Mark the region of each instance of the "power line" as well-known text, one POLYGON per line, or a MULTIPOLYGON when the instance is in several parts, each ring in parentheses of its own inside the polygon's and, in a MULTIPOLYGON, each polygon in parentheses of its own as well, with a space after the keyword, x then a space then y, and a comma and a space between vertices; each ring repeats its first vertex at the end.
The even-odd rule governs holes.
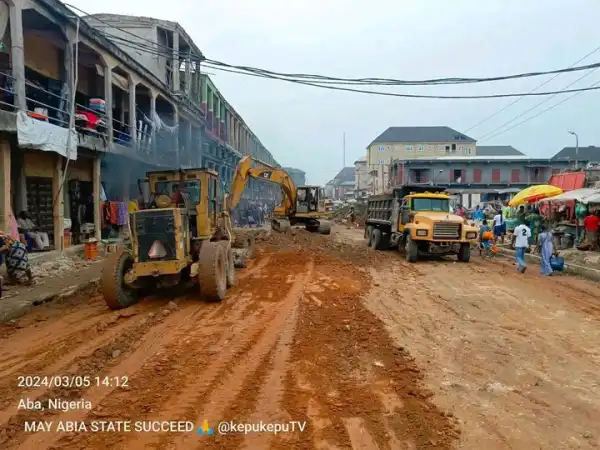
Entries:
MULTIPOLYGON (((495 133, 511 123, 537 108, 547 102, 559 94, 553 94, 522 113, 518 115, 512 119, 506 122, 499 127, 481 137, 479 140, 482 141, 489 138, 490 135, 496 136, 502 133, 494 134, 495 133)), ((565 90, 577 83, 584 78, 592 74, 596 69, 588 72, 583 75, 567 85, 563 88, 563 92, 568 92, 565 90)), ((594 87, 596 83, 589 87, 594 87)))
MULTIPOLYGON (((565 94, 569 93, 599 90, 600 87, 595 87, 566 90, 542 92, 516 93, 469 96, 452 96, 430 95, 395 93, 350 88, 346 87, 320 84, 322 82, 314 82, 295 79, 291 79, 265 73, 260 73, 246 72, 242 69, 232 68, 225 68, 218 66, 213 63, 205 63, 206 67, 216 70, 243 75, 277 80, 326 89, 374 95, 408 98, 433 99, 446 99, 450 100, 467 99, 483 99, 528 96, 541 96, 565 94)), ((135 49, 141 49, 149 53, 164 56, 164 54, 148 48, 140 44, 123 40, 121 45, 135 49)))
POLYGON ((204 64, 213 70, 217 70, 250 76, 273 79, 327 89, 350 92, 386 96, 409 98, 434 99, 483 99, 528 96, 541 96, 565 94, 575 92, 580 92, 591 91, 600 89, 600 87, 594 87, 555 91, 522 93, 496 94, 488 95, 466 96, 454 96, 426 95, 397 93, 393 93, 351 88, 338 86, 324 85, 313 82, 287 79, 274 76, 263 75, 248 73, 226 69, 211 65, 204 64))
MULTIPOLYGON (((565 98, 558 103, 555 104, 524 120, 503 131, 500 132, 486 139, 491 139, 497 136, 513 129, 541 115, 551 110, 578 95, 582 92, 577 92, 572 95, 565 98)), ((599 81, 589 86, 591 87, 599 85, 600 81, 599 81)))
MULTIPOLYGON (((478 78, 480 77, 470 78, 452 77, 421 80, 403 80, 387 78, 355 78, 333 77, 316 74, 292 73, 278 72, 247 66, 234 65, 211 59, 199 58, 208 63, 225 68, 238 70, 288 79, 318 82, 332 81, 342 83, 390 86, 395 85, 422 85, 455 84, 477 83, 508 80, 554 74, 558 74, 593 69, 600 67, 600 62, 583 66, 571 66, 567 68, 549 71, 543 71, 524 73, 502 76, 478 78)), ((134 37, 138 42, 129 41, 129 43, 140 47, 149 52, 157 52, 157 47, 165 49, 164 53, 160 53, 161 56, 174 54, 173 48, 139 36, 92 15, 73 5, 65 4, 80 13, 123 33, 134 37), (138 41, 148 42, 147 46, 138 41)), ((103 35, 109 39, 125 42, 129 40, 92 28, 96 32, 103 35)), ((189 55, 179 52, 178 55, 189 55)), ((486 99, 495 97, 482 97, 486 99)))
MULTIPOLYGON (((524 97, 520 97, 515 100, 506 106, 489 116, 478 122, 474 125, 464 131, 466 133, 484 123, 495 117, 517 103, 521 101, 524 97)), ((569 68, 573 67, 593 54, 600 50, 600 46, 596 48, 572 64, 569 68)), ((559 73, 553 76, 547 80, 543 82, 529 92, 534 92, 552 81, 561 75, 559 73)))

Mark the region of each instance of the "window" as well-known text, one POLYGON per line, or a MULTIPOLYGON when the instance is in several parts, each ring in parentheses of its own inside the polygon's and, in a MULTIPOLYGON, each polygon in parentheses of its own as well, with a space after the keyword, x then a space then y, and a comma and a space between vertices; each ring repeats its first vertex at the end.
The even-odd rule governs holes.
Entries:
POLYGON ((451 146, 453 154, 454 153, 456 152, 456 144, 452 144, 451 146))
POLYGON ((383 152, 385 151, 385 147, 383 146, 379 146, 378 149, 379 152, 383 152))
MULTIPOLYGON (((195 204, 200 202, 200 180, 185 180, 184 183, 184 187, 181 191, 188 194, 191 201, 195 204)), ((155 184, 156 195, 166 195, 170 196, 175 193, 179 189, 180 185, 180 181, 160 181, 155 184)))
POLYGON ((449 212, 449 200, 447 199, 418 198, 412 198, 412 211, 434 211, 449 212))
POLYGON ((481 183, 482 179, 482 170, 477 168, 476 168, 474 169, 473 170, 473 183, 481 183))
POLYGON ((406 151, 411 151, 413 150, 413 146, 411 145, 406 145, 405 147, 406 151))
POLYGON ((492 181, 493 183, 497 183, 500 182, 500 169, 498 168, 494 168, 496 169, 492 169, 492 181))
POLYGON ((448 153, 450 152, 450 146, 446 145, 448 146, 445 146, 445 150, 447 154, 448 153))
POLYGON ((419 145, 418 147, 418 151, 423 152, 424 150, 424 145, 419 145))
POLYGON ((518 169, 512 169, 511 178, 511 182, 515 182, 516 183, 520 182, 520 169, 516 168, 518 169))
POLYGON ((472 154, 472 148, 468 147, 470 148, 467 148, 467 154, 470 155, 472 154))

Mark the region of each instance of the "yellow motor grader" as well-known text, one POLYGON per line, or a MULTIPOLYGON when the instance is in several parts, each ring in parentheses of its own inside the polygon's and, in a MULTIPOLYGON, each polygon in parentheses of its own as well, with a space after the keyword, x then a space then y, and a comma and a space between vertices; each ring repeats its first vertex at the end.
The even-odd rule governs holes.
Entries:
POLYGON ((141 209, 130 215, 131 249, 125 249, 108 257, 101 281, 101 286, 106 304, 112 309, 123 309, 136 303, 144 293, 160 288, 172 287, 188 282, 198 284, 201 295, 209 301, 220 301, 225 297, 227 289, 235 284, 235 267, 244 267, 246 259, 252 256, 253 238, 241 232, 235 237, 229 214, 223 210, 224 203, 217 171, 205 168, 147 172, 147 179, 138 181, 144 202, 141 209))

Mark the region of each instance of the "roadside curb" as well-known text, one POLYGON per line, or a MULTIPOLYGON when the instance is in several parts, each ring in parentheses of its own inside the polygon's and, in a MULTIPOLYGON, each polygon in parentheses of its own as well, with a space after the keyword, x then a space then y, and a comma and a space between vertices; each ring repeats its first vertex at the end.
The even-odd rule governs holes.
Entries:
MULTIPOLYGON (((600 282, 600 270, 566 262, 565 261, 565 266, 564 273, 580 276, 594 281, 600 282)), ((538 255, 526 254, 525 257, 526 262, 533 264, 540 265, 541 259, 538 255)), ((499 252, 506 256, 514 257, 516 253, 514 250, 505 248, 499 247, 499 252)))
POLYGON ((31 311, 34 307, 57 300, 68 298, 77 295, 82 295, 88 293, 92 293, 99 288, 100 277, 97 277, 90 280, 74 285, 68 287, 56 292, 43 294, 31 300, 20 303, 19 305, 3 313, 0 317, 0 323, 2 323, 19 318, 31 311))

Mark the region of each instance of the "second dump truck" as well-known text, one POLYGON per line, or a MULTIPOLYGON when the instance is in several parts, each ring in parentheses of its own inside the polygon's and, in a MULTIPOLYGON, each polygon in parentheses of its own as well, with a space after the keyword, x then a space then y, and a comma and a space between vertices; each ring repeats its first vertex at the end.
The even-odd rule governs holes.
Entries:
POLYGON ((375 249, 382 250, 389 248, 397 248, 405 253, 407 262, 416 262, 420 256, 431 255, 457 255, 459 262, 469 262, 472 244, 476 242, 479 231, 467 224, 463 218, 450 212, 450 197, 439 188, 419 186, 402 186, 387 194, 370 196, 367 201, 367 218, 365 224, 365 238, 368 245, 375 249))

